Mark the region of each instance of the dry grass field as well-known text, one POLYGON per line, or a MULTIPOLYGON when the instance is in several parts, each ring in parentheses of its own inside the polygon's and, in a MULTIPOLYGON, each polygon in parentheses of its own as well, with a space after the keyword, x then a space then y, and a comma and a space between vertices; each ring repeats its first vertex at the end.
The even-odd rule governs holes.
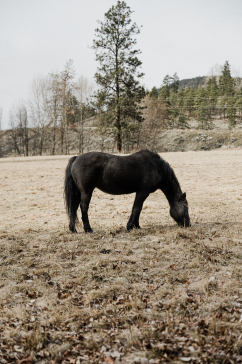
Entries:
POLYGON ((166 153, 162 155, 173 167, 183 190, 187 192, 192 227, 188 229, 179 228, 169 216, 168 204, 162 192, 158 191, 150 196, 145 203, 140 220, 142 229, 128 233, 125 229, 134 196, 113 196, 95 191, 90 207, 90 220, 94 234, 84 234, 80 224, 78 234, 72 234, 68 232, 63 200, 63 179, 68 157, 13 158, 0 160, 0 209, 1 213, 0 234, 0 363, 170 363, 238 363, 242 361, 241 329, 242 325, 242 300, 240 296, 242 221, 242 150, 221 150, 205 152, 166 153))

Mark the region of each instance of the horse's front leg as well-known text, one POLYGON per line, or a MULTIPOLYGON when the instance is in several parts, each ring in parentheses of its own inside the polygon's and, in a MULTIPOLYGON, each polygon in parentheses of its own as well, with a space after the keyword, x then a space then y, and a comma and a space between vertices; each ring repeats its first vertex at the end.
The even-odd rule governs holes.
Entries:
POLYGON ((85 233, 86 232, 93 232, 93 231, 90 225, 88 215, 88 210, 90 202, 92 195, 92 191, 91 193, 81 192, 81 200, 80 204, 82 216, 82 219, 85 233))
POLYGON ((133 206, 132 210, 131 215, 127 224, 127 230, 129 231, 134 228, 140 228, 139 223, 139 217, 145 200, 149 195, 149 193, 143 191, 141 192, 137 192, 136 195, 133 206))

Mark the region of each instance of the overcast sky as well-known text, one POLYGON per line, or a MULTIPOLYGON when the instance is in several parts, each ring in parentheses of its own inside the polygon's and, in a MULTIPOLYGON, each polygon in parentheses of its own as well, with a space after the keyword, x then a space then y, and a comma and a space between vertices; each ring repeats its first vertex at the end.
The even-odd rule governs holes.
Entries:
MULTIPOLYGON (((77 76, 84 76, 92 81, 97 66, 94 53, 91 48, 94 35, 94 30, 97 26, 97 19, 102 20, 105 13, 117 0, 0 0, 0 107, 3 111, 2 127, 7 127, 9 108, 31 97, 31 83, 34 78, 45 76, 50 72, 60 71, 68 59, 73 59, 77 76)), ((145 75, 143 83, 146 88, 160 85, 165 75, 177 72, 180 79, 210 74, 214 66, 223 64, 228 59, 236 76, 241 76, 242 68, 242 49, 241 45, 242 29, 242 0, 126 0, 128 4, 134 12, 133 17, 137 24, 142 27, 141 33, 138 37, 138 47, 142 52, 141 58, 145 75)))

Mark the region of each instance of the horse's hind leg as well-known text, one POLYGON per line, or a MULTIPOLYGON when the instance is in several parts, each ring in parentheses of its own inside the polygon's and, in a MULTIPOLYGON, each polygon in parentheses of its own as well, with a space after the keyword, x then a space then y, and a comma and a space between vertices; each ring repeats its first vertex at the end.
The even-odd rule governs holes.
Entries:
POLYGON ((87 193, 83 191, 81 193, 81 200, 80 204, 82 215, 82 219, 85 233, 86 232, 91 232, 93 231, 90 225, 88 215, 88 210, 90 202, 92 195, 92 191, 89 193, 87 193))
POLYGON ((145 200, 149 195, 149 193, 143 192, 137 192, 133 206, 131 215, 127 224, 127 229, 128 231, 134 228, 140 228, 139 223, 139 217, 145 200))
POLYGON ((73 199, 72 202, 71 210, 69 216, 69 230, 74 233, 78 232, 77 231, 75 227, 76 222, 77 218, 77 210, 79 206, 80 200, 80 196, 78 199, 76 195, 76 199, 73 199))

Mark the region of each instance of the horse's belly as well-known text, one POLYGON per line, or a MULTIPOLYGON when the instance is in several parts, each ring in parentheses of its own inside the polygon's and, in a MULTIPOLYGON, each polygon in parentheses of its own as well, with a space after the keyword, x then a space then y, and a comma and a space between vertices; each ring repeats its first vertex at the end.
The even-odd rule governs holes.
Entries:
POLYGON ((103 192, 114 195, 130 194, 135 192, 137 191, 133 188, 126 186, 128 187, 121 186, 123 187, 117 186, 113 186, 97 185, 97 188, 101 190, 103 192))
POLYGON ((120 167, 115 169, 114 166, 110 167, 110 165, 105 168, 103 172, 99 177, 96 187, 104 192, 115 195, 128 194, 133 193, 140 189, 142 184, 142 177, 139 171, 134 170, 130 169, 125 170, 125 169, 120 167))

